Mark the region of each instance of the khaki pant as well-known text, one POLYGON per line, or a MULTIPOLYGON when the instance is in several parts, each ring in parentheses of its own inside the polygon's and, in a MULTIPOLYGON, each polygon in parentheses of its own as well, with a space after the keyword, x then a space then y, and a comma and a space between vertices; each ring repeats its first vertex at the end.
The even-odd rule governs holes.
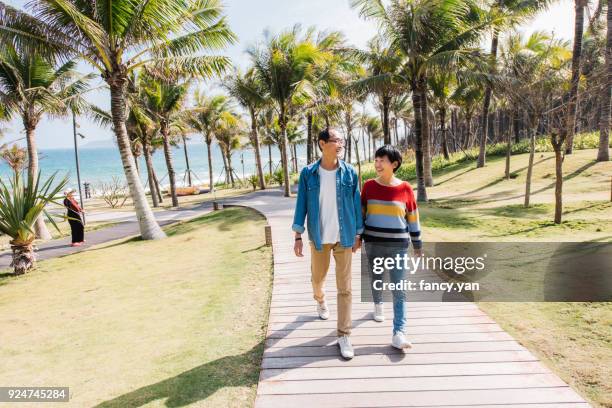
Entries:
POLYGON ((351 274, 352 248, 348 248, 342 247, 339 243, 333 244, 323 244, 322 251, 317 251, 313 243, 310 241, 311 251, 311 280, 313 289, 314 299, 318 302, 322 302, 325 298, 325 294, 323 289, 330 262, 330 255, 332 251, 336 265, 337 307, 338 321, 337 328, 338 336, 346 335, 350 335, 352 323, 351 316, 352 295, 351 274))

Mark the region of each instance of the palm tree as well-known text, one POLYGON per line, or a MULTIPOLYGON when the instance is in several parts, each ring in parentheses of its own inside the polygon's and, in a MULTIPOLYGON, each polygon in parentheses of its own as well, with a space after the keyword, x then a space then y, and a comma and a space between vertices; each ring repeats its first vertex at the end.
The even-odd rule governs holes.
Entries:
POLYGON ((600 129, 600 138, 597 161, 606 161, 610 160, 609 149, 609 138, 611 118, 611 104, 612 82, 612 0, 607 0, 607 20, 606 43, 603 82, 601 93, 601 97, 602 103, 601 107, 602 111, 599 125, 600 129))
POLYGON ((162 137, 164 154, 170 183, 170 190, 173 208, 179 205, 176 189, 176 176, 172 159, 171 140, 171 133, 176 126, 184 113, 184 105, 188 92, 190 84, 186 82, 176 84, 158 79, 149 77, 145 81, 144 87, 146 100, 145 104, 147 113, 159 126, 162 137))
POLYGON ((462 144, 464 149, 468 149, 472 147, 474 143, 475 136, 472 129, 473 118, 478 105, 480 104, 484 95, 484 87, 482 83, 475 83, 459 82, 456 88, 450 98, 453 104, 459 107, 463 113, 465 125, 465 137, 462 144))
MULTIPOLYGON (((552 99, 561 108, 563 95, 559 93, 565 78, 567 64, 571 55, 567 42, 557 40, 542 32, 534 32, 529 38, 525 39, 519 34, 509 36, 502 49, 503 70, 500 76, 500 89, 504 89, 507 96, 513 103, 520 105, 527 114, 527 123, 531 144, 531 149, 526 183, 525 206, 529 206, 530 188, 533 160, 535 137, 540 122, 549 108, 552 99)), ((555 151, 556 173, 555 200, 555 223, 561 223, 562 193, 562 149, 564 141, 563 133, 554 128, 551 133, 551 143, 555 151)))
POLYGON ((144 158, 148 177, 148 181, 153 207, 159 207, 161 196, 157 183, 157 177, 155 176, 152 158, 153 150, 153 141, 157 133, 155 124, 151 118, 146 114, 145 109, 142 105, 144 97, 141 92, 142 99, 139 99, 139 96, 131 97, 128 107, 129 111, 126 123, 126 128, 131 140, 140 144, 144 158))
POLYGON ((208 97, 202 92, 198 91, 194 94, 195 106, 187 117, 186 122, 193 130, 202 134, 207 147, 207 156, 208 162, 210 191, 214 192, 214 177, 212 161, 212 144, 215 138, 215 132, 217 128, 217 124, 224 112, 231 112, 232 108, 229 99, 224 95, 219 95, 208 97))
MULTIPOLYGON (((17 49, 10 44, 6 44, 0 51, 0 103, 5 107, 7 114, 17 113, 21 118, 26 135, 26 140, 28 152, 28 173, 35 181, 39 171, 38 151, 35 134, 38 125, 44 114, 54 117, 64 117, 72 110, 83 110, 86 104, 81 96, 90 89, 89 83, 93 78, 93 74, 79 75, 75 70, 76 62, 69 61, 61 65, 54 64, 41 56, 17 49)), ((52 238, 45 225, 43 218, 39 217, 35 225, 37 236, 42 239, 52 238)))
POLYGON ((32 244, 36 237, 34 225, 41 215, 45 215, 53 226, 59 230, 53 218, 45 209, 46 205, 50 203, 61 204, 58 200, 58 195, 66 185, 68 181, 67 176, 55 184, 55 173, 41 184, 40 179, 40 173, 33 177, 29 174, 27 185, 23 185, 20 175, 16 171, 7 185, 0 178, 0 233, 8 235, 11 239, 10 243, 12 252, 12 265, 16 275, 23 274, 32 268, 35 264, 36 259, 34 253, 34 249, 32 244))
POLYGON ((109 86, 113 128, 143 239, 156 239, 166 237, 157 223, 146 199, 143 187, 136 171, 134 158, 131 153, 125 122, 127 118, 126 95, 129 75, 134 70, 144 67, 152 71, 208 77, 222 72, 230 65, 228 57, 204 55, 193 56, 196 52, 220 49, 235 41, 235 37, 222 16, 222 6, 220 0, 160 0, 113 3, 97 0, 85 2, 73 0, 40 0, 30 3, 31 15, 0 3, 0 39, 3 44, 14 44, 17 48, 30 50, 41 53, 81 58, 97 69, 109 86))
POLYGON ((579 95, 579 85, 581 69, 582 50, 584 23, 584 14, 585 8, 588 4, 588 0, 574 0, 575 12, 574 37, 572 57, 572 69, 570 87, 567 104, 566 122, 564 127, 561 128, 562 138, 565 139, 565 154, 571 154, 573 150, 573 141, 575 132, 576 120, 576 114, 579 95))
POLYGON ((264 47, 252 48, 248 51, 251 57, 255 72, 266 90, 266 96, 273 100, 277 113, 282 136, 280 146, 284 178, 284 195, 290 197, 289 173, 287 150, 287 126, 290 119, 290 113, 294 111, 295 99, 305 94, 312 94, 311 83, 315 65, 323 62, 327 55, 318 48, 312 38, 312 30, 302 37, 300 27, 296 26, 292 29, 271 38, 264 47))
POLYGON ((449 100, 453 91, 453 85, 452 75, 448 72, 437 72, 429 77, 429 84, 428 84, 432 91, 432 105, 437 110, 439 117, 441 140, 443 154, 445 159, 449 160, 449 152, 447 140, 447 131, 446 127, 447 111, 449 104, 449 100))
POLYGON ((460 64, 472 60, 479 55, 478 43, 485 29, 493 24, 496 20, 487 18, 475 1, 437 0, 409 0, 391 3, 387 8, 384 3, 378 0, 352 0, 351 5, 359 10, 361 16, 373 19, 378 22, 382 36, 388 39, 390 46, 403 56, 402 77, 411 90, 415 115, 414 131, 416 140, 415 150, 417 174, 424 174, 424 184, 417 186, 417 197, 419 201, 427 201, 426 186, 433 186, 430 144, 428 94, 427 79, 433 69, 452 70, 460 64))
POLYGON ((381 122, 379 118, 375 116, 368 116, 365 129, 368 136, 369 141, 372 147, 371 150, 373 155, 376 150, 376 141, 382 138, 384 138, 384 134, 382 128, 381 122))
POLYGON ((234 171, 231 160, 233 151, 236 149, 241 147, 241 137, 243 133, 244 123, 238 115, 228 111, 225 111, 221 113, 218 121, 216 121, 214 132, 216 138, 220 146, 222 154, 225 158, 227 167, 226 171, 228 176, 231 181, 232 187, 235 187, 234 171))
MULTIPOLYGON (((491 49, 489 59, 490 68, 489 73, 494 76, 496 70, 499 39, 500 33, 504 30, 510 29, 534 14, 548 6, 551 0, 492 0, 489 12, 494 19, 499 16, 506 17, 492 28, 491 49)), ((486 145, 488 137, 489 123, 488 125, 490 105, 493 91, 493 85, 491 81, 487 82, 484 96, 481 129, 480 149, 477 163, 477 167, 484 167, 486 159, 486 145)))
POLYGON ((361 92, 366 91, 376 95, 381 114, 381 120, 384 139, 384 144, 390 144, 391 141, 389 113, 393 97, 406 90, 405 81, 400 72, 402 65, 402 57, 396 49, 384 43, 384 39, 377 36, 368 43, 368 47, 367 51, 355 50, 353 55, 366 66, 367 72, 366 76, 354 82, 353 87, 361 92))
POLYGON ((236 99, 242 106, 248 110, 251 121, 251 143, 253 146, 255 154, 256 168, 260 189, 265 189, 265 180, 263 174, 257 118, 261 110, 268 102, 265 96, 265 91, 261 82, 255 74, 254 70, 252 69, 243 75, 237 70, 233 75, 226 78, 224 85, 230 95, 236 99))

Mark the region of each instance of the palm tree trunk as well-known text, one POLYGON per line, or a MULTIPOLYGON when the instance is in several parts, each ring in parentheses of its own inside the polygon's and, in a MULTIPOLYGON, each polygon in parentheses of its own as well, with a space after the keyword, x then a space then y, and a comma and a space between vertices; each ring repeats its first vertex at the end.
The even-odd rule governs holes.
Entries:
POLYGON ((573 141, 575 132, 576 120, 576 115, 578 100, 578 93, 582 48, 584 17, 584 11, 586 4, 586 0, 575 0, 575 14, 574 37, 572 60, 572 72, 569 97, 567 104, 567 108, 566 123, 563 129, 566 133, 565 142, 565 154, 571 154, 573 150, 573 141))
POLYGON ((281 106, 279 118, 279 122, 281 129, 281 158, 283 170, 284 184, 284 197, 291 197, 290 188, 289 171, 287 157, 287 146, 286 119, 286 115, 284 106, 281 106))
POLYGON ((228 167, 227 162, 227 157, 223 146, 219 143, 219 149, 220 149, 223 162, 224 169, 225 175, 225 184, 229 184, 230 180, 228 167))
POLYGON ((391 144, 390 130, 389 117, 389 113, 390 97, 387 96, 383 96, 382 101, 382 108, 383 126, 384 144, 391 144))
POLYGON ((269 174, 271 178, 273 174, 273 169, 272 154, 272 143, 268 144, 268 148, 269 174))
POLYGON ((374 155, 376 150, 375 149, 375 142, 374 137, 373 137, 371 132, 368 132, 369 141, 370 141, 372 148, 371 147, 371 152, 369 152, 369 160, 371 163, 372 159, 372 155, 374 155))
POLYGON ((358 174, 359 188, 361 191, 362 187, 362 181, 361 162, 358 147, 358 137, 356 137, 354 141, 355 143, 355 152, 358 170, 358 174))
POLYGON ((562 151, 562 146, 560 145, 554 147, 555 153, 555 203, 554 224, 560 224, 562 220, 562 210, 563 206, 562 199, 563 175, 562 167, 563 161, 562 151))
POLYGON ((153 207, 159 207, 158 193, 156 186, 156 182, 154 174, 150 148, 148 143, 143 143, 143 153, 145 160, 146 167, 148 176, 148 180, 150 191, 151 196, 153 204, 153 207))
POLYGON ((311 164, 313 157, 313 145, 312 124, 313 118, 311 113, 308 113, 307 116, 307 164, 311 164))
POLYGON ((129 140, 125 124, 126 118, 126 90, 127 78, 115 76, 106 78, 110 88, 111 100, 111 111, 113 124, 113 128, 117 141, 126 178, 135 209, 140 229, 142 239, 146 240, 163 238, 166 236, 159 226, 149 205, 140 179, 136 173, 134 159, 131 153, 129 140))
POLYGON ((230 179, 232 187, 233 188, 235 188, 235 181, 233 168, 231 162, 231 153, 230 148, 226 149, 227 159, 227 169, 230 179))
POLYGON ((136 171, 140 177, 139 159, 138 161, 139 157, 139 156, 134 153, 134 151, 132 151, 132 153, 134 157, 134 159, 136 171))
POLYGON ((251 123, 252 141, 255 151, 256 167, 260 189, 263 190, 265 189, 265 181, 263 171, 261 156, 260 146, 257 128, 257 121, 255 112, 251 109, 251 123))
MULTIPOLYGON (((483 105, 482 120, 482 130, 480 142, 479 154, 477 164, 477 168, 484 167, 486 163, 486 146, 488 138, 489 122, 489 114, 492 92, 492 87, 489 82, 486 87, 483 105)), ((499 34, 498 30, 494 29, 491 44, 490 67, 490 73, 494 74, 496 61, 498 48, 499 34)), ((498 3, 502 3, 502 0, 498 0, 498 3)))
POLYGON ((26 245, 11 245, 12 255, 12 264, 14 272, 14 275, 20 275, 24 274, 35 266, 36 262, 36 258, 34 254, 33 244, 28 244, 26 245))
POLYGON ((189 162, 188 151, 186 141, 186 139, 184 135, 182 135, 184 151, 186 165, 186 169, 188 184, 191 188, 192 182, 190 166, 189 162))
POLYGON ((600 133, 599 148, 598 150, 597 161, 606 161, 610 160, 609 151, 609 139, 611 116, 612 67, 612 0, 607 0, 607 30, 606 51, 604 67, 605 67, 601 96, 601 113, 599 125, 600 133))
POLYGON ((214 190, 214 179, 212 161, 212 154, 211 149, 212 139, 207 134, 205 138, 207 149, 208 168, 209 172, 209 187, 211 194, 214 190))
POLYGON ((421 78, 418 83, 420 94, 421 120, 421 136, 423 160, 423 165, 425 185, 428 187, 434 186, 432 171, 430 136, 429 111, 427 97, 427 87, 425 78, 421 78))
POLYGON ((161 122, 161 130, 163 143, 163 147, 170 185, 170 190, 173 208, 179 206, 177 194, 176 189, 175 172, 172 161, 172 155, 171 148, 169 142, 169 137, 167 125, 165 122, 161 122))
POLYGON ((446 110, 447 109, 444 108, 440 109, 440 120, 441 130, 443 154, 446 160, 449 160, 449 154, 447 141, 446 126, 446 110))
POLYGON ((424 175, 423 157, 422 130, 423 125, 422 122, 421 93, 416 90, 416 86, 413 86, 412 99, 414 115, 414 125, 415 147, 416 174, 417 176, 417 201, 422 202, 427 202, 427 197, 424 175))
MULTIPOLYGON (((36 121, 28 116, 24 116, 23 120, 26 133, 26 139, 28 154, 28 177, 31 178, 33 185, 37 182, 38 173, 39 169, 38 158, 35 135, 36 121)), ((42 213, 36 220, 34 227, 35 229, 35 234, 38 239, 46 240, 50 240, 52 237, 44 221, 42 213)))
POLYGON ((163 204, 163 197, 161 191, 160 184, 156 174, 155 168, 152 165, 152 173, 154 180, 155 190, 159 200, 160 205, 162 202, 163 204))
POLYGON ((536 128, 532 128, 534 129, 530 129, 530 146, 529 161, 526 179, 526 186, 524 203, 524 207, 529 207, 530 201, 531 180, 532 178, 533 166, 535 151, 535 138, 536 128))
POLYGON ((348 163, 351 163, 351 159, 352 137, 352 116, 350 110, 352 108, 348 107, 350 108, 345 111, 345 121, 347 133, 348 145, 348 163))
POLYGON ((507 145, 506 154, 505 173, 505 177, 506 179, 510 179, 510 162, 511 158, 512 140, 512 135, 510 131, 508 131, 507 134, 507 145))
POLYGON ((361 129, 361 137, 363 153, 363 160, 366 160, 367 157, 366 152, 365 136, 365 132, 363 126, 361 129))

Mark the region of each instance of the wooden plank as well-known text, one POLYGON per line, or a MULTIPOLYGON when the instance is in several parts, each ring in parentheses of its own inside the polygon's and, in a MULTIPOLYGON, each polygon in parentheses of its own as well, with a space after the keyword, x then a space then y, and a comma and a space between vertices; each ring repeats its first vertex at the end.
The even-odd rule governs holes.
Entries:
POLYGON ((387 393, 367 392, 318 394, 270 395, 258 395, 256 403, 256 407, 282 408, 299 406, 320 407, 395 407, 399 404, 406 406, 472 405, 493 404, 501 402, 508 404, 541 403, 578 403, 584 401, 572 390, 567 386, 561 387, 524 388, 518 389, 454 390, 416 391, 391 392, 387 393))
MULTIPOLYGON (((464 342, 506 340, 510 340, 513 338, 505 332, 495 332, 491 333, 463 333, 441 334, 410 334, 410 340, 414 344, 433 342, 464 342)), ((329 337, 309 338, 294 338, 272 339, 266 339, 265 344, 268 346, 280 347, 299 346, 323 346, 335 344, 337 340, 336 336, 327 336, 329 337)), ((381 335, 372 336, 363 336, 357 335, 351 336, 351 341, 353 345, 389 344, 389 335, 381 335)))
POLYGON ((401 354, 384 354, 355 356, 352 360, 345 360, 338 355, 334 356, 329 356, 277 358, 271 357, 264 359, 262 363, 262 369, 279 369, 327 367, 385 366, 394 365, 449 364, 508 362, 539 361, 531 353, 525 350, 519 351, 495 351, 475 353, 468 352, 460 353, 424 353, 412 354, 408 351, 401 354))
MULTIPOLYGON (((313 310, 309 313, 270 313, 270 322, 277 323, 284 323, 310 321, 320 321, 321 319, 317 316, 313 310)), ((413 316, 413 313, 408 313, 407 321, 413 320, 422 322, 424 324, 435 324, 436 321, 441 320, 447 320, 450 318, 446 316, 436 317, 417 317, 413 316)), ((358 310, 353 310, 352 314, 354 323, 355 321, 372 320, 372 315, 370 311, 358 310)), ((483 315, 477 315, 473 316, 459 316, 452 318, 458 320, 464 318, 470 318, 486 317, 483 315)), ((334 321, 337 317, 332 309, 328 321, 334 321)), ((385 314, 386 319, 392 319, 393 315, 389 312, 385 314)))
MULTIPOLYGON (((423 334, 472 333, 479 333, 504 332, 496 323, 486 323, 484 324, 458 325, 440 325, 436 326, 422 325, 406 325, 406 331, 409 338, 413 333, 423 334)), ((336 326, 332 328, 310 329, 300 329, 300 328, 285 330, 272 330, 268 332, 268 338, 315 338, 330 335, 330 332, 335 335, 336 326)), ((352 335, 359 336, 367 335, 372 336, 381 334, 381 327, 369 327, 353 326, 352 335)), ((386 333, 392 333, 393 330, 391 326, 386 326, 386 333)))
MULTIPOLYGON (((430 326, 459 325, 483 324, 488 323, 496 323, 488 316, 476 316, 472 317, 446 318, 440 318, 423 321, 423 319, 411 319, 408 323, 409 325, 430 326)), ((336 328, 336 320, 322 320, 318 319, 314 321, 282 323, 271 323, 267 326, 269 331, 280 330, 305 329, 336 328)), ((393 317, 389 312, 384 322, 376 322, 369 315, 364 319, 353 319, 353 325, 363 328, 370 328, 393 327, 392 321, 393 317)))
POLYGON ((563 387, 567 385, 555 375, 548 373, 538 374, 506 375, 468 376, 409 377, 373 378, 290 381, 264 381, 258 390, 258 394, 319 394, 363 392, 379 392, 422 391, 445 390, 476 390, 491 389, 549 387, 563 387))
MULTIPOLYGON (((425 353, 435 353, 471 352, 475 353, 491 351, 513 351, 524 350, 526 349, 514 340, 503 340, 501 341, 475 342, 441 343, 421 343, 410 350, 410 354, 425 353)), ((288 347, 269 347, 265 349, 263 357, 295 357, 318 356, 337 356, 339 351, 336 345, 316 347, 302 347, 298 346, 288 347)), ((390 346, 390 338, 385 345, 374 345, 358 346, 354 347, 355 355, 378 354, 399 354, 403 352, 390 346)))
POLYGON ((471 376, 480 375, 521 374, 550 373, 541 363, 529 361, 527 362, 468 363, 460 364, 435 364, 413 365, 389 365, 377 371, 370 367, 355 367, 347 366, 291 369, 263 369, 259 381, 284 381, 330 379, 340 379, 386 377, 390 378, 403 377, 471 376))

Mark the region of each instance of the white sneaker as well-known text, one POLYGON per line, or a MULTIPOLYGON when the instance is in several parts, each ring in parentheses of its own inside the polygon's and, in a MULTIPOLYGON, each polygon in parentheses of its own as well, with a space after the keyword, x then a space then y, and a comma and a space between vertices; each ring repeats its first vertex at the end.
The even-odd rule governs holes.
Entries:
POLYGON ((392 338, 392 346, 398 349, 405 349, 413 347, 410 341, 406 339, 405 334, 401 332, 397 332, 392 338))
POLYGON ((375 302, 374 307, 373 317, 376 322, 382 322, 385 320, 384 313, 384 304, 382 303, 376 303, 375 302))
POLYGON ((323 320, 327 320, 329 317, 329 310, 326 302, 324 301, 322 302, 318 302, 317 305, 317 310, 319 317, 323 320))
POLYGON ((345 335, 343 336, 338 337, 338 344, 340 348, 340 353, 344 359, 352 359, 354 356, 354 351, 352 345, 348 336, 345 335))

